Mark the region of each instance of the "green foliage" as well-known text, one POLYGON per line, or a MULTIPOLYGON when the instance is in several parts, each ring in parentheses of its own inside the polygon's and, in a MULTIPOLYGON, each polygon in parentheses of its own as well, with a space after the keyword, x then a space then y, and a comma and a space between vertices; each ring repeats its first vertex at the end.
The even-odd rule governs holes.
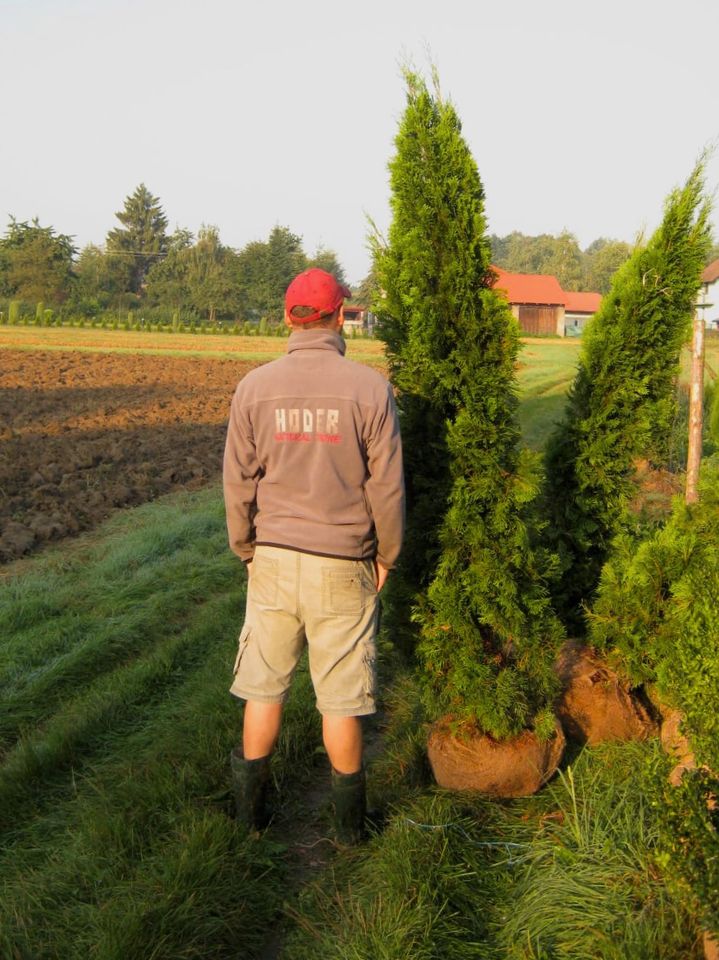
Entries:
POLYGON ((561 555, 563 575, 555 597, 567 619, 578 622, 581 603, 591 600, 613 537, 633 524, 628 512, 635 461, 642 459, 660 465, 668 460, 668 441, 676 414, 676 384, 681 346, 687 338, 703 265, 710 240, 708 216, 710 207, 704 193, 704 159, 699 161, 684 186, 669 195, 662 223, 645 247, 640 245, 616 275, 610 293, 584 333, 578 374, 570 390, 565 416, 547 445, 547 499, 552 535, 561 555))
POLYGON ((20 302, 16 300, 11 300, 9 304, 8 313, 8 325, 17 325, 20 320, 20 302))
POLYGON ((143 287, 146 275, 153 262, 167 252, 168 242, 166 234, 167 220, 158 198, 153 196, 142 182, 132 194, 126 197, 123 209, 115 214, 122 226, 111 230, 107 236, 107 252, 121 258, 127 272, 127 289, 134 293, 140 293, 143 287))
POLYGON ((332 274, 342 284, 347 285, 347 280, 342 266, 335 252, 323 246, 319 246, 314 255, 307 260, 307 268, 318 268, 332 274))
POLYGON ((397 152, 390 165, 393 218, 387 246, 375 239, 375 267, 382 296, 375 305, 393 379, 397 387, 408 480, 408 535, 391 601, 400 619, 413 604, 422 635, 417 652, 422 663, 431 713, 451 712, 461 722, 476 724, 497 737, 508 736, 536 722, 546 728, 546 712, 557 687, 552 663, 563 633, 551 610, 543 577, 550 560, 531 550, 526 511, 538 488, 532 458, 519 455, 515 367, 519 337, 507 303, 493 291, 484 209, 484 191, 453 106, 430 93, 420 77, 407 73, 407 105, 396 139, 397 152))
POLYGON ((699 503, 689 506, 678 500, 668 524, 635 548, 628 539, 605 566, 589 624, 589 641, 598 649, 608 654, 635 683, 654 683, 662 701, 680 709, 685 717, 683 728, 699 761, 719 771, 719 653, 719 619, 716 612, 719 599, 719 461, 713 459, 703 466, 699 503))
POLYGON ((59 305, 68 298, 72 287, 72 262, 76 252, 70 236, 56 233, 52 227, 41 227, 36 218, 30 223, 17 221, 12 217, 6 233, 0 240, 0 291, 2 295, 31 303, 46 301, 59 305))
POLYGON ((695 770, 685 773, 679 785, 675 787, 667 783, 668 763, 659 770, 654 787, 654 800, 661 831, 657 860, 676 895, 687 901, 705 929, 719 936, 719 807, 716 802, 719 792, 719 778, 705 770, 695 770))

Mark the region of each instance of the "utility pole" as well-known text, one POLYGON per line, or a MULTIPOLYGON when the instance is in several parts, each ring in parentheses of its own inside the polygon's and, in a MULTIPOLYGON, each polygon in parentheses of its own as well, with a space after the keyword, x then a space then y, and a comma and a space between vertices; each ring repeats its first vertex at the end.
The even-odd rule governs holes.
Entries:
POLYGON ((706 287, 704 287, 703 302, 696 305, 693 330, 690 387, 689 436, 686 479, 685 502, 689 504, 698 502, 698 483, 702 449, 705 335, 704 309, 713 305, 705 302, 706 287))

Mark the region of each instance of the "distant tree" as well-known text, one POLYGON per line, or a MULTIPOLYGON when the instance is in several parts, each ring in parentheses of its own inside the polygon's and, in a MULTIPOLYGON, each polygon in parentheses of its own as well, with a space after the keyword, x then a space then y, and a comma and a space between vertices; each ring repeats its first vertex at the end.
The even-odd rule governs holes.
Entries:
POLYGON ((319 247, 313 256, 307 262, 307 268, 314 267, 319 268, 333 275, 342 284, 347 284, 347 282, 344 270, 335 252, 327 248, 319 247))
POLYGON ((636 461, 640 459, 661 465, 666 462, 671 425, 676 416, 676 384, 681 348, 688 338, 701 271, 710 247, 709 204, 704 191, 704 160, 698 163, 683 188, 672 191, 666 202, 663 222, 646 245, 639 246, 614 277, 611 289, 584 334, 578 373, 569 393, 565 415, 547 444, 547 499, 552 535, 561 555, 564 574, 557 586, 556 600, 568 621, 577 626, 582 624, 581 605, 591 601, 613 538, 633 525, 628 510, 636 461))
POLYGON ((302 247, 301 238, 285 227, 275 226, 270 233, 267 243, 266 281, 267 285, 267 294, 266 315, 275 322, 281 322, 284 314, 284 295, 287 287, 293 278, 307 267, 307 259, 302 247))
POLYGON ((110 307, 118 296, 124 292, 127 278, 124 266, 116 257, 109 256, 105 251, 96 245, 88 244, 82 250, 74 266, 75 282, 70 302, 73 309, 80 313, 92 315, 110 307))
POLYGON ((252 241, 238 252, 235 268, 240 305, 240 313, 246 319, 257 322, 268 313, 271 298, 267 266, 268 254, 267 244, 261 241, 252 241))
POLYGON ((494 264, 511 272, 555 275, 564 290, 582 290, 584 280, 583 257, 575 236, 565 231, 557 237, 547 234, 528 236, 516 231, 504 237, 492 236, 492 255, 494 264))
POLYGON ((585 278, 584 283, 585 289, 605 294, 609 292, 614 274, 630 256, 632 252, 631 245, 622 241, 601 238, 592 244, 584 251, 585 263, 585 278))
POLYGON ((373 264, 368 273, 358 286, 353 291, 353 301, 366 307, 370 306, 374 302, 379 299, 381 292, 379 289, 379 282, 376 270, 373 264))
POLYGON ((515 370, 519 335, 506 301, 494 292, 484 210, 484 191, 454 108, 415 75, 407 73, 407 105, 396 138, 396 153, 390 165, 392 221, 387 244, 375 240, 375 261, 380 291, 375 307, 398 395, 410 491, 407 542, 400 576, 408 590, 415 589, 415 619, 422 633, 418 648, 428 705, 433 713, 450 713, 456 720, 502 738, 534 725, 545 736, 555 729, 551 703, 558 687, 553 662, 563 633, 550 608, 548 592, 541 573, 547 561, 530 547, 526 508, 538 486, 529 462, 519 454, 515 370))
POLYGON ((582 290, 584 283, 584 271, 583 258, 576 237, 565 231, 553 240, 551 255, 543 263, 542 272, 556 277, 564 290, 573 291, 582 290))
POLYGON ((148 272, 153 263, 167 252, 168 242, 166 234, 167 220, 158 198, 153 196, 142 182, 132 194, 126 198, 124 208, 115 214, 122 225, 108 232, 106 246, 107 252, 122 259, 126 265, 128 289, 134 293, 141 293, 148 272))
POLYGON ((166 256, 152 264, 146 276, 146 293, 149 303, 156 306, 167 306, 178 310, 191 304, 187 278, 189 257, 188 252, 194 241, 193 232, 179 227, 168 239, 166 256))
POLYGON ((53 227, 42 227, 36 217, 31 223, 17 221, 12 217, 6 233, 0 241, 0 288, 4 296, 31 303, 43 302, 54 305, 62 304, 70 294, 73 280, 72 265, 76 250, 69 235, 57 234, 53 227))
POLYGON ((264 317, 276 323, 282 322, 284 311, 284 293, 291 280, 309 265, 302 247, 301 238, 290 231, 288 227, 274 226, 266 242, 254 241, 248 244, 239 252, 236 268, 237 284, 241 300, 241 313, 247 318, 258 321, 264 317))
POLYGON ((218 227, 203 225, 199 232, 196 244, 186 250, 187 264, 186 282, 190 301, 193 307, 206 315, 210 323, 215 323, 219 315, 230 315, 237 303, 237 294, 234 277, 230 262, 236 255, 220 243, 218 227))

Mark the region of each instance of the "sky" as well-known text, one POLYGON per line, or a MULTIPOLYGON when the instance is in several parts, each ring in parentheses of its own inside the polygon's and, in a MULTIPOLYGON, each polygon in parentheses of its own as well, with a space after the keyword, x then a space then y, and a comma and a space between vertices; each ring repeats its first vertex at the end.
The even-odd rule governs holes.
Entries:
MULTIPOLYGON (((126 198, 143 181, 160 200, 172 229, 217 225, 223 242, 235 248, 266 237, 277 223, 300 235, 308 255, 323 246, 335 250, 350 282, 358 283, 369 270, 368 217, 384 232, 390 223, 388 164, 406 99, 401 65, 409 63, 428 76, 431 63, 437 67, 443 95, 454 102, 485 188, 489 232, 573 233, 583 248, 600 236, 630 241, 658 224, 667 192, 685 180, 702 149, 718 144, 708 166, 708 186, 719 186, 719 4, 713 0, 393 0, 190 0, 0 0, 1 93, 0 99, 0 232, 13 215, 73 236, 77 246, 103 242, 126 198)), ((717 240, 719 219, 715 208, 713 222, 717 240)))

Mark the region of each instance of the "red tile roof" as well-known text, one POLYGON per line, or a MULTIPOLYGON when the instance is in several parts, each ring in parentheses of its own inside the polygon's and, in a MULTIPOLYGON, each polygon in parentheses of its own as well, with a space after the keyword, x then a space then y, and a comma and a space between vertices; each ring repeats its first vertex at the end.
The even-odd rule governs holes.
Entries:
POLYGON ((517 274, 508 272, 496 267, 492 267, 497 275, 497 280, 494 285, 496 289, 505 292, 510 303, 517 304, 550 305, 565 305, 567 294, 563 291, 556 277, 549 275, 517 274))
POLYGON ((566 311, 572 313, 596 313, 600 306, 602 298, 601 294, 592 292, 577 292, 567 291, 565 294, 566 299, 565 306, 566 311))
POLYGON ((704 270, 701 276, 702 283, 712 283, 719 279, 719 259, 716 259, 709 264, 704 270))

